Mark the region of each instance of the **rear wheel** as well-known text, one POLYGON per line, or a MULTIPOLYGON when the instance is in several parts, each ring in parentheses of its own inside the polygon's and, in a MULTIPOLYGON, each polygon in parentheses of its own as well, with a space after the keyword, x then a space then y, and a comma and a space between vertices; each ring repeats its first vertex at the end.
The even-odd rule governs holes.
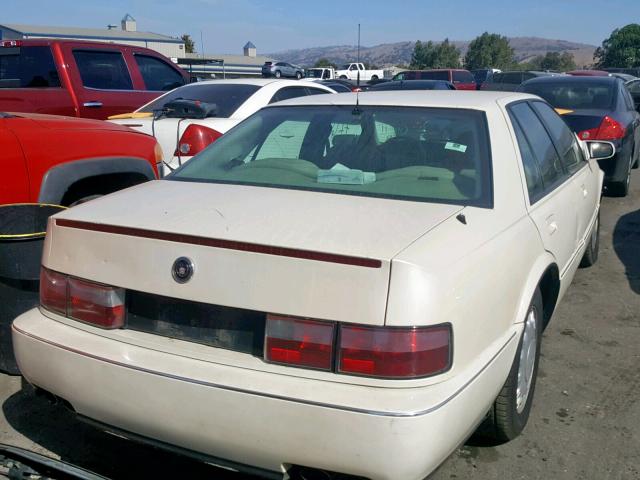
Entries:
POLYGON ((596 217, 596 221, 593 227, 586 250, 580 264, 580 267, 583 268, 589 267, 596 263, 598 258, 599 250, 600 218, 600 214, 598 211, 598 216, 596 217))
POLYGON ((506 381, 494 403, 487 418, 474 435, 498 444, 512 440, 522 432, 528 420, 532 404, 534 393, 539 361, 543 320, 543 304, 539 287, 534 294, 525 318, 523 331, 511 369, 506 381))
POLYGON ((347 76, 346 75, 342 75, 338 78, 343 79, 347 79, 347 76))
POLYGON ((296 72, 297 73, 295 75, 296 79, 300 80, 302 78, 302 74, 300 72, 296 72))
POLYGON ((275 75, 276 78, 281 78, 281 72, 278 70, 276 70, 274 75, 275 75))
POLYGON ((621 181, 611 182, 608 186, 607 191, 610 195, 618 197, 626 197, 628 194, 630 186, 631 172, 633 159, 631 158, 629 161, 626 171, 626 177, 621 181))
POLYGON ((376 81, 380 78, 376 75, 373 75, 371 78, 371 80, 376 81))

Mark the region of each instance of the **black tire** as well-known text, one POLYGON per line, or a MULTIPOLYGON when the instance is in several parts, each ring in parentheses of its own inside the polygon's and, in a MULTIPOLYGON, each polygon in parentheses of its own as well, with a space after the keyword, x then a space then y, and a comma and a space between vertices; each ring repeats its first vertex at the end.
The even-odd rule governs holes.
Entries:
POLYGON ((104 195, 98 194, 94 194, 96 195, 89 195, 78 199, 74 201, 69 204, 69 207, 73 207, 90 201, 100 197, 104 195))
POLYGON ((494 403, 487 417, 473 436, 485 444, 488 442, 495 445, 507 442, 517 437, 523 430, 527 423, 531 409, 534 395, 540 355, 541 338, 543 326, 543 304, 540 289, 537 288, 532 299, 525 320, 533 310, 535 314, 535 335, 536 349, 529 391, 524 404, 519 412, 517 406, 518 384, 518 377, 525 330, 521 336, 512 366, 506 381, 494 403))
POLYGON ((630 159, 627 168, 625 177, 620 181, 613 181, 608 183, 606 191, 608 196, 621 197, 625 197, 629 194, 631 174, 632 164, 631 166, 632 159, 630 159))
POLYGON ((276 70, 274 74, 275 77, 277 78, 281 78, 281 72, 278 70, 276 70))
POLYGON ((347 79, 347 76, 343 75, 342 75, 338 78, 343 79, 347 79))
POLYGON ((585 268, 590 267, 596 263, 598 258, 599 253, 600 229, 600 213, 599 211, 596 220, 596 222, 590 234, 589 241, 582 259, 580 263, 580 268, 585 268))
POLYGON ((300 72, 296 72, 297 73, 295 75, 296 79, 300 80, 302 78, 302 74, 300 72))
POLYGON ((372 81, 376 81, 380 78, 376 75, 373 75, 371 78, 372 81))

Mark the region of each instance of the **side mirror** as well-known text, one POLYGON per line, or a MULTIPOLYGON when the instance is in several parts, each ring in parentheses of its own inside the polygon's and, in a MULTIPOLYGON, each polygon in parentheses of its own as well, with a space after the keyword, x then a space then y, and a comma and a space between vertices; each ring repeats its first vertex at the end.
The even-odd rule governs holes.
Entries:
POLYGON ((586 142, 590 158, 596 160, 603 160, 611 158, 615 155, 616 151, 615 147, 612 142, 598 141, 588 141, 586 142))

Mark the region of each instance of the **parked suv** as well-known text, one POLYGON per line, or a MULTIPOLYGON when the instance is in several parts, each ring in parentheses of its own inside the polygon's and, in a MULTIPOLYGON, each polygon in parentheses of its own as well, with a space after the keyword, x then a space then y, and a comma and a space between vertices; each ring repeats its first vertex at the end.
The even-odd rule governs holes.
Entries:
POLYGON ((458 69, 435 69, 431 70, 410 70, 398 73, 393 78, 393 80, 440 80, 449 82, 453 84, 457 90, 476 90, 477 88, 474 77, 468 70, 458 69))
POLYGON ((298 79, 302 78, 304 75, 304 71, 301 67, 293 65, 289 63, 283 62, 276 62, 266 61, 262 68, 262 75, 265 77, 269 77, 273 76, 277 78, 286 77, 294 77, 298 79))
POLYGON ((162 92, 170 90, 188 82, 188 75, 168 59, 156 52, 145 48, 118 44, 84 41, 36 39, 0 41, 0 111, 42 113, 100 119, 105 119, 112 115, 130 112, 159 96, 162 92))
POLYGON ((480 87, 481 90, 504 91, 516 91, 523 82, 538 77, 557 75, 551 72, 531 71, 509 71, 507 72, 495 73, 486 80, 480 87))

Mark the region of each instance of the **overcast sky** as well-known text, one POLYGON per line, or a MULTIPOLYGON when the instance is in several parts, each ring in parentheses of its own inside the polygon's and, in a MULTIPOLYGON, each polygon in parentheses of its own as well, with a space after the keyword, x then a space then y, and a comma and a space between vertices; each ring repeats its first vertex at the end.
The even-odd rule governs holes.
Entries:
POLYGON ((0 23, 9 23, 102 28, 111 23, 117 23, 128 12, 138 21, 138 30, 178 36, 188 32, 196 42, 197 51, 201 52, 200 31, 203 37, 205 53, 241 53, 242 46, 250 39, 257 47, 259 53, 270 53, 297 48, 351 44, 357 42, 357 24, 362 23, 362 45, 370 46, 382 43, 417 40, 440 40, 447 37, 453 40, 469 40, 485 31, 511 36, 535 36, 588 43, 598 45, 616 28, 633 22, 640 23, 640 0, 371 0, 363 1, 341 0, 152 0, 31 0, 22 2, 11 2, 12 8, 2 8, 0 23))

